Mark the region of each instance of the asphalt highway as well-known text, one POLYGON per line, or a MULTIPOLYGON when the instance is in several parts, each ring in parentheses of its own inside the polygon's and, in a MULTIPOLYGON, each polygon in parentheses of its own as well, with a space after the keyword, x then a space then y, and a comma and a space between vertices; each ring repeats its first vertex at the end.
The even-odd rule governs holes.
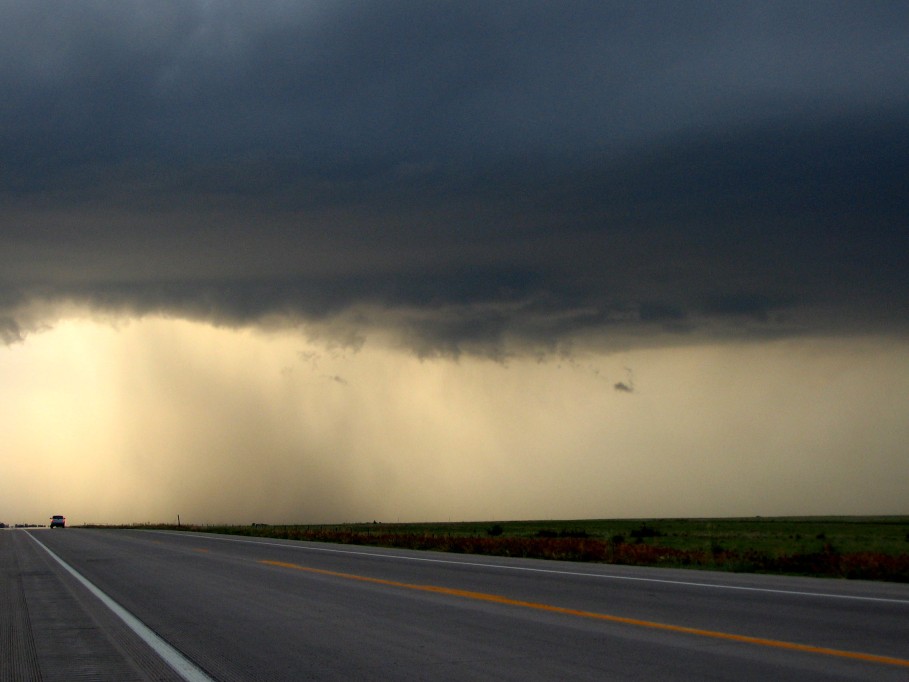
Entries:
POLYGON ((0 680, 485 680, 909 680, 909 585, 509 559, 146 530, 69 529, 0 531, 0 680))

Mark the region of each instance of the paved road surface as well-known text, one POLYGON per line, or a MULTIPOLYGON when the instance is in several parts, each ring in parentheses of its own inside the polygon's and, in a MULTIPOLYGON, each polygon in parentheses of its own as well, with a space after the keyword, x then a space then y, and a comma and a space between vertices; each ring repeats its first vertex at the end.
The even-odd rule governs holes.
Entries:
POLYGON ((613 680, 634 679, 687 680, 909 680, 909 585, 885 584, 492 558, 168 532, 70 529, 0 531, 0 680, 371 680, 613 680), (134 623, 137 635, 112 608, 134 623))

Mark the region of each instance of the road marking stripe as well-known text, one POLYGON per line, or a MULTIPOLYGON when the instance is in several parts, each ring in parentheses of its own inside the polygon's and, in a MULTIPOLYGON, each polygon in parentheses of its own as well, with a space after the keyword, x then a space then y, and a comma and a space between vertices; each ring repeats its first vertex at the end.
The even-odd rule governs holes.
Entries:
POLYGON ((703 588, 775 594, 817 598, 823 598, 897 604, 909 604, 909 600, 904 599, 782 589, 657 578, 573 571, 561 569, 508 565, 473 561, 455 560, 325 547, 318 547, 307 544, 296 544, 303 541, 287 540, 280 542, 253 539, 246 537, 234 537, 209 533, 194 533, 182 531, 140 530, 144 533, 179 534, 216 541, 236 542, 304 551, 352 555, 386 559, 395 559, 418 562, 480 567, 491 569, 575 576, 596 579, 654 583, 703 588))
POLYGON ((643 620, 513 599, 499 595, 469 591, 438 586, 405 583, 396 581, 309 567, 291 563, 271 560, 259 560, 262 564, 363 582, 427 592, 544 611, 635 626, 777 648, 904 667, 909 667, 909 660, 892 657, 827 648, 796 643, 735 634, 643 620))
POLYGON ((116 615, 187 682, 215 682, 207 674, 128 611, 89 581, 49 548, 34 537, 30 532, 26 534, 40 546, 56 561, 116 615))

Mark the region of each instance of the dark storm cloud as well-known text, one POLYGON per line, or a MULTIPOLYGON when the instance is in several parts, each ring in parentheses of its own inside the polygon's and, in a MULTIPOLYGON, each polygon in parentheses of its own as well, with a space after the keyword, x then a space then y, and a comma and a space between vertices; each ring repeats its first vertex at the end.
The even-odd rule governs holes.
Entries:
POLYGON ((323 320, 341 317, 394 328, 420 353, 503 353, 505 343, 552 346, 574 333, 627 333, 640 340, 831 331, 898 331, 909 313, 909 68, 909 11, 901 3, 519 3, 110 3, 8 2, 0 6, 0 245, 0 318, 5 343, 22 337, 22 308, 31 300, 73 299, 106 310, 155 311, 241 325, 274 315, 323 320))

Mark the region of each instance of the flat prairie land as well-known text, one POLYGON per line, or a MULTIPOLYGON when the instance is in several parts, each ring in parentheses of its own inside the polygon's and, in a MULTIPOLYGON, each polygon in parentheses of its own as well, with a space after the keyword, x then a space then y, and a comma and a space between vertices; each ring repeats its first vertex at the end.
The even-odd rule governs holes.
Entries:
POLYGON ((181 526, 180 529, 243 535, 480 554, 637 565, 658 566, 909 582, 909 516, 841 517, 780 517, 649 519, 556 520, 428 523, 355 523, 324 525, 181 526))

